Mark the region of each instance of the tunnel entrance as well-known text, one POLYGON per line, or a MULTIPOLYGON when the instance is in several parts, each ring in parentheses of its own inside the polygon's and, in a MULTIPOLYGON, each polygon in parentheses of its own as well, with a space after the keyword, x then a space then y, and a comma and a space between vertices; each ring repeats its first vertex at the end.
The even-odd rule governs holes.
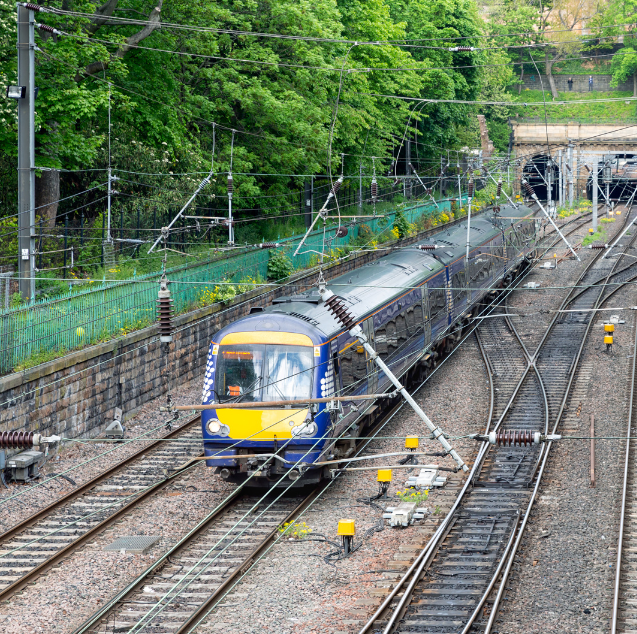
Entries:
POLYGON ((526 163, 523 169, 522 178, 528 181, 533 188, 538 198, 543 201, 548 201, 548 187, 547 183, 551 183, 551 200, 554 201, 559 197, 559 167, 548 155, 540 154, 533 157, 526 163))
MULTIPOLYGON (((609 198, 612 201, 627 201, 632 197, 637 185, 637 154, 629 153, 607 155, 611 165, 611 181, 608 186, 609 198)), ((598 191, 598 200, 602 205, 605 201, 606 187, 603 176, 604 160, 600 157, 598 164, 598 183, 601 191, 598 191)), ((586 184, 586 193, 589 200, 593 199, 593 183, 592 174, 589 174, 586 184)))

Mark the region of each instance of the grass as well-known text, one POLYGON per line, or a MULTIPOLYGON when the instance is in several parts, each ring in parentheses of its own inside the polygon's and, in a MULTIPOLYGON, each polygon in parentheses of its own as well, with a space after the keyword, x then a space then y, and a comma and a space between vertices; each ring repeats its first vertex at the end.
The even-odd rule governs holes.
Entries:
MULTIPOLYGON (((561 121, 574 120, 585 124, 587 120, 631 121, 637 119, 637 112, 635 102, 624 103, 625 101, 600 103, 563 105, 551 105, 552 99, 550 90, 546 90, 546 112, 548 119, 553 121, 557 120, 561 121)), ((516 91, 512 91, 515 102, 520 102, 528 106, 516 106, 512 108, 512 114, 522 117, 545 117, 542 91, 526 89, 518 96, 516 91)), ((620 91, 596 92, 584 93, 558 92, 559 101, 590 100, 609 98, 632 97, 632 92, 620 91)))
POLYGON ((594 233, 587 236, 582 242, 582 246, 586 247, 594 242, 601 241, 605 242, 606 236, 607 234, 605 228, 598 228, 598 230, 594 233))

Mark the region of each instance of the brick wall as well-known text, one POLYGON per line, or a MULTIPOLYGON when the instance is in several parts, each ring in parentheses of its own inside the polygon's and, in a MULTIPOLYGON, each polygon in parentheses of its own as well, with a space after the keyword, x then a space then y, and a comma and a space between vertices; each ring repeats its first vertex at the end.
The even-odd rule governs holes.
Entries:
MULTIPOLYGON (((570 76, 573 80, 572 92, 586 92, 589 90, 588 83, 589 75, 554 75, 554 77, 558 91, 568 92, 569 88, 567 82, 570 76)), ((622 83, 616 88, 611 88, 610 84, 612 77, 611 75, 593 75, 593 90, 598 91, 633 91, 633 84, 632 79, 622 83)), ((545 75, 541 75, 542 85, 538 74, 524 75, 522 90, 526 88, 540 91, 543 83, 544 90, 550 93, 550 88, 548 79, 545 75)))
MULTIPOLYGON (((235 299, 227 306, 216 304, 176 317, 174 339, 167 357, 161 350, 155 326, 125 336, 108 342, 87 348, 27 370, 0 378, 0 431, 36 431, 46 434, 58 434, 67 437, 95 437, 103 431, 105 424, 111 422, 117 406, 123 410, 125 419, 133 416, 140 406, 152 399, 165 395, 167 390, 167 376, 171 376, 174 386, 202 377, 205 367, 209 343, 216 332, 224 326, 249 313, 250 307, 269 304, 276 297, 290 293, 290 287, 279 286, 264 292, 258 289, 235 299)), ((347 261, 329 266, 325 271, 326 278, 330 279, 370 262, 387 253, 383 250, 351 256, 347 261)), ((316 271, 298 273, 292 278, 298 291, 316 284, 316 271)), ((437 228, 402 241, 398 246, 404 246, 441 230, 437 228)))

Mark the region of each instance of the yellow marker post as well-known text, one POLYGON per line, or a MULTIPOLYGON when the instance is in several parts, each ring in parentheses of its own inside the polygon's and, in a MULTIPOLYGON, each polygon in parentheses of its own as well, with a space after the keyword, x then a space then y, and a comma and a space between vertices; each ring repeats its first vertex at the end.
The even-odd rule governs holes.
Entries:
POLYGON ((379 469, 377 475, 377 481, 382 483, 387 482, 391 482, 392 480, 392 470, 390 469, 379 469))
POLYGON ((417 436, 407 436, 405 440, 405 448, 414 451, 419 448, 419 437, 417 436))
POLYGON ((591 233, 591 235, 595 233, 595 229, 593 229, 592 227, 588 229, 590 235, 591 233))
POLYGON ((337 531, 342 540, 343 545, 344 555, 347 556, 352 551, 353 539, 355 532, 355 521, 352 519, 343 519, 338 521, 338 527, 337 531))
POLYGON ((351 519, 341 519, 338 523, 338 536, 354 536, 356 531, 355 530, 355 520, 351 519))
POLYGON ((605 332, 609 333, 613 333, 615 328, 614 325, 615 324, 605 324, 604 327, 605 332))

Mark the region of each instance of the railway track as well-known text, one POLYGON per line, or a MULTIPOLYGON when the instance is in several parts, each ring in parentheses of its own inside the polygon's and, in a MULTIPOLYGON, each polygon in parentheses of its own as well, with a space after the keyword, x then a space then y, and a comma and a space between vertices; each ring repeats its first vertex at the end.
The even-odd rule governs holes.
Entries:
MULTIPOLYGON (((171 432, 165 437, 176 441, 171 443, 155 442, 38 512, 0 536, 0 599, 6 600, 72 553, 92 537, 132 510, 145 499, 159 490, 172 480, 167 474, 178 475, 180 469, 192 467, 191 459, 201 455, 200 446, 191 440, 199 437, 199 416, 171 432)), ((249 552, 256 552, 272 540, 273 532, 263 529, 286 521, 306 505, 306 501, 297 499, 269 511, 265 519, 256 521, 254 534, 251 528, 239 542, 255 545, 256 536, 261 535, 261 544, 249 552)), ((218 579, 216 564, 214 574, 202 576, 217 584, 218 588, 199 593, 201 606, 208 607, 223 591, 225 582, 243 569, 252 556, 242 559, 240 554, 227 559, 224 551, 210 556, 219 559, 225 579, 218 579)), ((187 540, 179 549, 166 555, 185 556, 185 565, 190 564, 189 547, 203 549, 215 535, 224 516, 232 517, 233 512, 229 507, 220 509, 196 535, 187 535, 187 540)), ((571 233, 581 227, 586 218, 579 217, 562 226, 575 225, 567 233, 571 233)), ((190 621, 185 612, 178 617, 171 611, 172 624, 179 617, 186 626, 190 621)), ((232 500, 233 508, 241 508, 241 503, 250 504, 251 500, 245 497, 244 501, 232 500)), ((134 596, 138 590, 129 587, 127 596, 134 596)), ((171 626, 166 630, 182 632, 181 625, 176 629, 171 626)), ((147 574, 154 575, 156 569, 150 568, 147 574)), ((80 631, 110 631, 85 629, 80 631)), ((114 607, 110 614, 115 615, 117 611, 114 607)))
POLYGON ((192 441, 200 438, 200 417, 197 416, 166 434, 163 440, 155 440, 129 457, 0 535, 0 600, 6 600, 78 548, 85 542, 171 482, 175 476, 192 465, 191 459, 202 455, 201 444, 192 441))
MULTIPOLYGON (((456 503, 430 541, 384 602, 359 632, 410 632, 445 633, 492 632, 506 588, 507 581, 533 505, 550 452, 549 443, 538 446, 482 446, 456 503)), ((486 429, 524 430, 555 433, 562 419, 578 368, 581 352, 594 318, 594 310, 610 292, 602 282, 609 282, 622 260, 602 259, 601 251, 586 267, 576 286, 599 283, 582 291, 571 291, 561 303, 560 311, 568 309, 575 312, 556 312, 534 353, 527 350, 510 319, 490 320, 480 328, 480 343, 492 387, 492 407, 486 429), (510 396, 505 402, 500 392, 510 396)), ((624 220, 624 226, 636 216, 632 215, 624 220)))

